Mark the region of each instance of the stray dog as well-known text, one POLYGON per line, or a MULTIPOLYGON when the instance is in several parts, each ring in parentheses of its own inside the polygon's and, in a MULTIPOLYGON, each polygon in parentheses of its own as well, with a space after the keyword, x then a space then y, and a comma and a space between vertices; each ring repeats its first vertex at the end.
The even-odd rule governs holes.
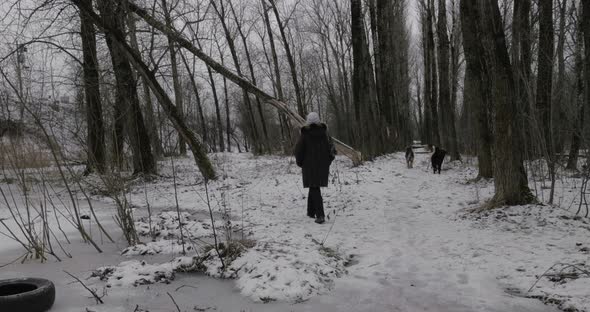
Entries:
POLYGON ((406 150, 405 157, 408 169, 409 168, 413 168, 414 157, 414 153, 412 147, 413 146, 408 146, 406 150))
POLYGON ((432 156, 431 159, 432 167, 435 175, 436 174, 438 170, 438 173, 441 174, 441 167, 447 152, 445 150, 438 148, 440 147, 435 147, 435 151, 432 156))

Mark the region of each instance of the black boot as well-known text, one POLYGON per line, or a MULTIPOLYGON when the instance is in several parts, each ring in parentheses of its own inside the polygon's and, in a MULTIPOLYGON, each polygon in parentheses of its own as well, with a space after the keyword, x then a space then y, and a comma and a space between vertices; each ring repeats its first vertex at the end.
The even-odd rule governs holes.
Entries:
POLYGON ((323 217, 319 217, 315 219, 315 223, 321 224, 325 223, 325 218, 323 217))

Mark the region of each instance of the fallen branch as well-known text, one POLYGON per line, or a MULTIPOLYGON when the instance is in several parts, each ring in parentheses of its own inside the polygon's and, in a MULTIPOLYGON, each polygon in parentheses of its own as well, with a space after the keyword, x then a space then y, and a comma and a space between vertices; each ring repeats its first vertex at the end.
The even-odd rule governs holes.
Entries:
MULTIPOLYGON (((303 126, 305 121, 303 117, 293 110, 285 103, 278 100, 269 94, 265 92, 246 79, 236 74, 221 64, 215 61, 201 50, 196 47, 178 31, 172 27, 170 27, 154 18, 148 11, 140 7, 131 1, 128 1, 129 9, 140 17, 151 26, 160 31, 168 36, 168 38, 195 55, 215 71, 236 84, 246 91, 251 93, 278 109, 292 120, 294 128, 303 126)), ((361 153, 351 147, 334 138, 338 152, 350 158, 356 166, 362 162, 361 153)))
POLYGON ((177 311, 180 312, 181 312, 181 310, 173 297, 168 291, 167 294, 171 299, 176 307, 177 311))
POLYGON ((198 289, 198 287, 187 285, 182 285, 178 287, 175 289, 175 293, 176 292, 181 289, 185 287, 194 288, 194 289, 198 289))
POLYGON ((573 264, 561 263, 556 263, 553 265, 545 271, 542 275, 538 277, 534 284, 531 286, 527 292, 531 292, 532 290, 540 280, 544 277, 554 277, 557 275, 562 275, 564 270, 570 268, 572 268, 581 272, 589 277, 590 277, 590 271, 581 268, 573 264), (565 266, 556 274, 548 274, 548 272, 555 268, 555 267, 559 265, 565 266))
POLYGON ((78 278, 72 274, 64 270, 63 272, 64 272, 74 279, 79 283, 88 291, 89 291, 97 302, 97 303, 104 304, 103 300, 102 302, 102 297, 98 296, 96 293, 96 291, 89 288, 78 278))

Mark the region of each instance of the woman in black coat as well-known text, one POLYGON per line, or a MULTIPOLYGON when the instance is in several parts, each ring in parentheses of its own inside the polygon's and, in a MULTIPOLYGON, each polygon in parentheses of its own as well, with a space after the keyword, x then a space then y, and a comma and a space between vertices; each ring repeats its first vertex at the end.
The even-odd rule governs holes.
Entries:
POLYGON ((327 132, 327 126, 321 122, 317 113, 313 112, 307 116, 306 125, 301 128, 301 134, 295 149, 296 164, 302 168, 303 184, 305 188, 309 188, 307 214, 309 217, 316 218, 315 222, 320 224, 325 222, 325 218, 323 206, 323 200, 321 194, 320 187, 327 187, 329 178, 329 168, 335 157, 336 151, 333 143, 327 132))

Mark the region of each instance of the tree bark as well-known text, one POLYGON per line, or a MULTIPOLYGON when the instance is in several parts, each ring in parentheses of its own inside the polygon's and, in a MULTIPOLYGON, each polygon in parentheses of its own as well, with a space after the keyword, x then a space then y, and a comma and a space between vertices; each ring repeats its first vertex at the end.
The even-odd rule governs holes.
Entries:
POLYGON ((500 13, 496 0, 461 0, 461 16, 465 48, 483 52, 475 56, 466 54, 468 64, 474 65, 480 72, 482 78, 481 85, 485 89, 484 94, 494 103, 495 111, 495 133, 493 163, 495 194, 488 207, 495 207, 503 205, 517 205, 526 204, 535 200, 528 186, 528 181, 522 159, 521 145, 517 136, 518 121, 515 116, 517 101, 514 91, 514 78, 506 44, 505 36, 500 13))
MULTIPOLYGON (((582 122, 589 119, 590 107, 590 0, 582 0, 583 7, 582 26, 584 38, 584 83, 583 113, 584 118, 582 122)), ((584 134, 583 138, 587 138, 589 128, 587 124, 581 123, 586 127, 581 129, 584 134)), ((586 148, 589 148, 587 140, 585 141, 586 148)), ((590 164, 590 159, 589 161, 587 157, 586 164, 590 164)), ((589 157, 588 154, 585 156, 589 157)))
POLYGON ((532 104, 531 71, 531 27, 530 22, 531 0, 514 1, 513 21, 512 26, 512 37, 511 52, 514 76, 515 90, 517 96, 518 114, 521 126, 519 132, 520 139, 524 146, 523 153, 528 159, 532 154, 532 143, 533 131, 531 130, 532 104))
POLYGON ((536 100, 537 112, 537 122, 539 125, 539 129, 545 144, 543 152, 548 156, 548 162, 553 162, 554 151, 553 149, 551 103, 552 95, 552 69, 554 49, 553 8, 553 0, 539 0, 539 36, 538 59, 537 92, 536 100))
POLYGON ((539 0, 539 38, 537 80, 537 110, 538 114, 537 121, 540 125, 539 129, 545 141, 545 147, 544 151, 547 155, 550 162, 553 162, 553 137, 551 129, 552 122, 551 113, 551 95, 553 75, 552 73, 553 67, 553 0, 539 0))
MULTIPOLYGON (((203 142, 208 145, 208 131, 205 120, 204 115, 200 93, 198 89, 197 84, 194 77, 194 70, 191 70, 184 54, 180 52, 181 57, 185 66, 185 68, 189 77, 193 91, 195 94, 196 101, 199 120, 201 131, 203 138, 203 142)), ((193 64, 194 66, 194 59, 193 64)))
MULTIPOLYGON (((141 76, 145 105, 145 119, 146 127, 148 130, 148 134, 150 138, 153 152, 155 157, 163 156, 163 151, 159 133, 157 127, 157 119, 155 115, 152 99, 150 92, 149 85, 145 78, 141 76)), ((133 49, 139 54, 141 54, 139 48, 137 37, 136 35, 135 18, 132 14, 128 14, 128 20, 130 43, 133 49)))
POLYGON ((448 150, 452 160, 457 160, 461 158, 458 153, 456 136, 453 135, 454 129, 454 109, 451 104, 451 85, 449 79, 450 75, 449 64, 449 55, 450 47, 447 26, 446 0, 439 0, 437 30, 439 47, 438 45, 439 93, 439 125, 442 147, 448 150))
POLYGON ((438 80, 437 69, 437 63, 435 55, 435 48, 434 33, 433 29, 434 25, 433 17, 434 7, 434 0, 427 0, 429 1, 427 13, 427 24, 428 29, 427 34, 428 48, 428 55, 430 67, 430 92, 431 90, 430 101, 431 124, 430 128, 432 132, 433 145, 440 146, 442 144, 439 131, 438 102, 439 101, 437 84, 438 80))
MULTIPOLYGON (((227 150, 229 152, 231 152, 231 140, 230 142, 231 136, 231 132, 230 113, 229 98, 227 82, 227 78, 223 77, 224 98, 226 123, 226 133, 225 131, 226 136, 227 150)), ((222 59, 222 65, 223 63, 223 57, 222 59)))
POLYGON ((584 69, 585 64, 584 59, 584 23, 583 8, 577 8, 578 26, 575 31, 575 66, 574 70, 575 74, 575 89, 576 95, 575 97, 579 114, 575 119, 570 147, 568 160, 566 168, 570 170, 577 170, 579 153, 582 143, 585 116, 585 108, 584 108, 586 100, 585 96, 584 69))
POLYGON ((568 0, 561 0, 559 4, 559 25, 557 47, 557 61, 558 67, 557 78, 555 82, 555 90, 553 93, 554 98, 552 100, 552 127, 554 151, 558 156, 563 150, 565 138, 563 128, 566 118, 565 106, 564 108, 567 82, 566 81, 565 55, 566 27, 566 21, 567 17, 566 12, 568 0))
POLYGON ((361 0, 351 0, 352 43, 353 53, 353 101, 355 104, 355 112, 357 123, 357 128, 360 132, 362 152, 370 158, 374 157, 380 153, 379 138, 381 131, 378 118, 378 103, 376 95, 376 89, 371 58, 367 41, 362 11, 362 5, 361 0))
MULTIPOLYGON (((175 104, 180 114, 180 118, 184 119, 184 111, 181 82, 178 70, 176 46, 172 39, 167 36, 168 45, 168 49, 170 54, 170 59, 172 74, 173 85, 175 100, 175 104)), ((172 24, 172 20, 170 16, 170 11, 167 4, 166 0, 161 0, 162 7, 164 14, 165 22, 168 27, 171 27, 172 24)), ((186 144, 181 135, 179 134, 178 138, 179 152, 180 155, 186 155, 186 144)))
POLYGON ((556 163, 553 138, 552 97, 552 76, 554 49, 553 5, 553 0, 539 0, 539 39, 538 56, 537 85, 536 101, 538 129, 544 142, 544 146, 543 153, 545 154, 550 176, 552 181, 549 202, 553 204, 555 177, 555 169, 556 163))
POLYGON ((421 15, 422 51, 424 67, 423 77, 424 83, 424 91, 423 95, 424 109, 424 115, 423 132, 424 134, 422 144, 432 145, 434 144, 433 133, 431 126, 432 122, 431 118, 431 86, 432 84, 431 79, 432 75, 431 72, 432 68, 430 54, 429 29, 432 27, 428 18, 429 10, 426 0, 421 2, 421 15))
POLYGON ((113 68, 115 74, 117 93, 117 105, 122 107, 124 111, 126 123, 126 132, 128 136, 132 152, 134 174, 143 173, 148 174, 152 174, 156 172, 156 164, 152 153, 150 140, 144 124, 143 118, 140 107, 136 84, 131 65, 126 57, 123 50, 113 37, 116 36, 124 38, 125 20, 124 16, 125 11, 120 2, 116 3, 111 0, 100 0, 98 6, 105 24, 111 25, 111 29, 105 31, 107 44, 111 57, 113 68))
MULTIPOLYGON (((477 177, 486 178, 493 178, 493 167, 491 150, 493 143, 493 137, 490 130, 489 123, 489 116, 488 112, 489 108, 489 100, 483 93, 480 74, 479 70, 471 63, 467 65, 464 88, 464 103, 469 103, 463 105, 468 105, 474 110, 473 114, 476 119, 477 148, 478 166, 479 172, 477 177)), ((474 50, 467 51, 467 45, 465 45, 465 54, 473 54, 468 57, 472 59, 478 57, 474 50)))
POLYGON ((222 122, 220 106, 216 85, 213 73, 210 67, 207 67, 207 71, 213 96, 216 115, 216 121, 218 140, 219 140, 218 144, 220 153, 225 151, 224 137, 223 126, 222 122))
MULTIPOLYGON (((86 106, 87 128, 87 164, 85 172, 90 173, 95 170, 103 174, 105 170, 105 138, 100 94, 98 66, 95 31, 92 21, 83 11, 80 11, 82 48, 83 52, 83 65, 84 87, 86 106)), ((86 2, 92 6, 92 0, 80 0, 86 2)))

